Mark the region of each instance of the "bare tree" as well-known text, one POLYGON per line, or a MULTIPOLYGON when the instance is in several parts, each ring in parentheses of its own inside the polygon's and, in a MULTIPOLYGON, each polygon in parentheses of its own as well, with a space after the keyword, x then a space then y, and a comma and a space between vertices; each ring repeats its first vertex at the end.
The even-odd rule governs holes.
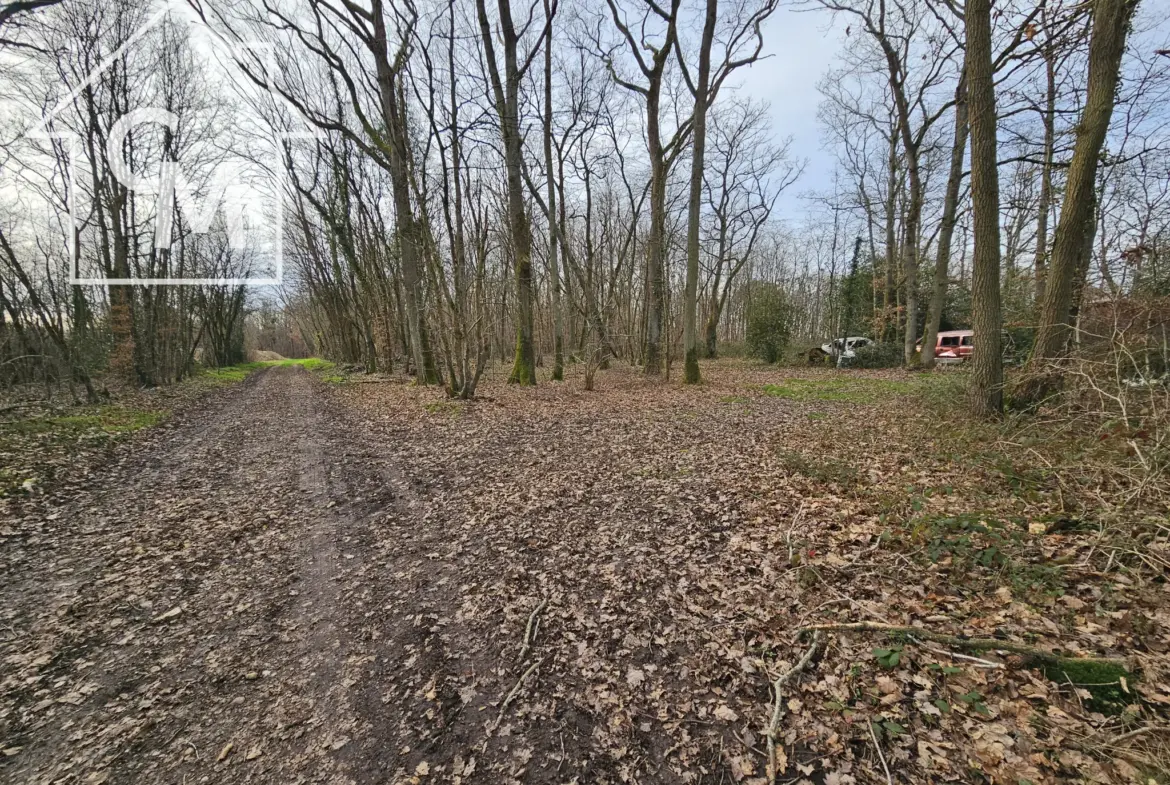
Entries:
POLYGON ((659 375, 662 369, 666 303, 666 189, 671 166, 683 149, 691 128, 691 119, 679 125, 667 142, 662 138, 661 105, 666 69, 677 41, 680 0, 672 0, 667 10, 651 0, 641 0, 641 19, 636 23, 641 33, 637 38, 615 0, 607 0, 613 22, 646 83, 640 84, 621 76, 613 62, 611 49, 602 53, 612 77, 617 84, 641 97, 645 103, 647 148, 651 171, 649 189, 650 224, 646 246, 646 349, 644 368, 647 375, 659 375), (665 28, 660 45, 648 44, 648 27, 654 18, 665 28))
POLYGON ((1016 392, 1022 403, 1036 402, 1051 390, 1052 380, 1043 373, 1050 360, 1060 357, 1066 350, 1070 327, 1070 309, 1079 270, 1088 268, 1085 262, 1091 244, 1088 240, 1095 200, 1094 191, 1099 156, 1108 131, 1116 97, 1116 89, 1130 21, 1137 6, 1137 0, 1095 0, 1092 6, 1092 29, 1090 41, 1085 105, 1078 124, 1072 159, 1069 165, 1059 223, 1055 230, 1051 261, 1040 312, 1040 322, 1033 353, 1029 361, 1031 381, 1016 392))
POLYGON ((515 357, 510 381, 527 385, 536 385, 536 361, 534 343, 534 301, 532 263, 532 232, 524 197, 523 156, 519 116, 519 95, 520 85, 541 44, 546 41, 556 10, 556 0, 551 3, 546 20, 546 30, 532 50, 522 60, 518 48, 521 34, 516 31, 509 0, 497 0, 504 59, 504 71, 502 77, 498 66, 491 27, 484 0, 476 0, 476 6, 493 94, 503 139, 507 186, 507 213, 512 246, 517 296, 517 336, 515 357))
POLYGON ((971 407, 977 415, 985 417, 997 416, 1003 409, 1003 375, 1000 336, 1002 321, 1000 310, 1000 289, 999 190, 997 166, 996 108, 991 36, 991 0, 968 0, 965 9, 966 51, 966 74, 970 117, 972 194, 975 232, 973 303, 973 323, 977 344, 973 357, 973 370, 970 382, 971 407))
POLYGON ((693 139, 687 226, 687 262, 684 293, 684 383, 699 383, 697 320, 697 295, 699 272, 699 240, 707 114, 724 81, 733 70, 756 62, 763 47, 761 25, 776 8, 778 0, 766 0, 757 7, 736 6, 730 18, 724 21, 728 31, 722 60, 712 77, 711 52, 719 19, 718 0, 707 0, 699 56, 697 84, 692 82, 680 48, 676 47, 681 70, 694 99, 692 122, 693 139))

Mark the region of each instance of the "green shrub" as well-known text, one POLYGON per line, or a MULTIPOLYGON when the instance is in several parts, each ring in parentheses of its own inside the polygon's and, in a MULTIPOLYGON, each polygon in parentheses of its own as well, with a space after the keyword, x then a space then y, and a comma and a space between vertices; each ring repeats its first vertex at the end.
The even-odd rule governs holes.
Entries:
POLYGON ((903 360, 903 346, 892 343, 871 343, 855 350, 855 356, 847 361, 851 367, 864 368, 889 368, 902 366, 903 360))
POLYGON ((791 312, 783 291, 776 284, 756 284, 752 290, 746 337, 747 346, 752 355, 769 363, 776 363, 784 354, 790 333, 791 312))

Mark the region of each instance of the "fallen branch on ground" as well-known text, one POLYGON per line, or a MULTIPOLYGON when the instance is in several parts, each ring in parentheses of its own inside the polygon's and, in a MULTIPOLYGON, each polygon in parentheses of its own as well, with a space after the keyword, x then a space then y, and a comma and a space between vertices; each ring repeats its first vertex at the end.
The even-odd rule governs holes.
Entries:
POLYGON ((1005 667, 1003 663, 991 661, 977 657, 943 649, 928 645, 924 640, 917 636, 913 635, 908 635, 909 639, 924 648, 935 653, 955 659, 967 662, 971 662, 974 667, 990 669, 1004 669, 1005 667))
POLYGON ((508 707, 518 694, 524 682, 527 678, 544 661, 543 658, 534 663, 521 675, 516 684, 501 704, 499 713, 496 719, 490 727, 490 731, 494 732, 499 725, 508 707))
POLYGON ((893 779, 883 752, 874 730, 874 724, 871 720, 866 722, 871 740, 873 741, 874 747, 881 763, 887 780, 887 785, 893 785, 893 779))
POLYGON ((771 718, 767 733, 768 781, 774 784, 779 773, 777 769, 776 746, 776 737, 778 732, 783 704, 782 688, 797 675, 807 668, 820 644, 822 634, 815 630, 812 644, 799 661, 790 669, 775 679, 772 683, 774 695, 774 704, 771 718))
POLYGON ((529 650, 534 639, 535 631, 534 623, 536 625, 538 617, 541 612, 548 604, 548 600, 546 599, 539 603, 537 607, 532 612, 529 617, 521 650, 518 659, 522 661, 529 650))
POLYGON ((1066 656, 1016 642, 991 638, 968 638, 930 631, 922 628, 869 622, 809 625, 799 629, 798 633, 815 632, 876 632, 913 636, 967 651, 984 651, 995 650, 1009 652, 1025 657, 1024 665, 1044 664, 1061 666, 1071 663, 1082 665, 1093 665, 1119 669, 1128 673, 1126 661, 1121 658, 1109 658, 1066 656))

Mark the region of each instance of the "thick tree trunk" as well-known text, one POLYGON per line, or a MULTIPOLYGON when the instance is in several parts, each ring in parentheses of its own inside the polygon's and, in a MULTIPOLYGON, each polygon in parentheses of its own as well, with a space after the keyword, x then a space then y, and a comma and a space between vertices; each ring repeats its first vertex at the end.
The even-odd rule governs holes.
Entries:
POLYGON ((711 306, 705 325, 705 345, 706 357, 714 360, 717 356, 717 333, 718 323, 721 315, 718 305, 713 303, 711 306))
POLYGON ((965 13, 967 48, 966 57, 971 145, 971 171, 974 235, 973 306, 973 326, 975 338, 969 394, 972 411, 979 417, 996 417, 1003 411, 1003 376, 1000 337, 1002 323, 999 285, 1000 257, 999 232, 999 204, 996 129, 996 107, 991 48, 990 0, 968 0, 965 13))
POLYGON ((937 254, 930 299, 923 337, 921 363, 924 368, 932 368, 935 364, 934 350, 945 301, 949 277, 949 260, 956 221, 968 132, 968 114, 966 96, 965 77, 961 77, 959 85, 956 89, 955 124, 950 165, 939 234, 937 254))
POLYGON ((688 217, 687 260, 684 302, 684 382, 688 384, 700 383, 701 378, 698 362, 697 329, 697 293, 699 270, 699 246, 700 212, 706 137, 706 127, 712 44, 717 20, 718 0, 706 0, 706 13, 702 38, 693 116, 693 144, 688 217))
POLYGON ((1051 380, 1037 384, 1050 360, 1060 357, 1066 351, 1070 327, 1070 308, 1079 268, 1093 220, 1094 189, 1098 160, 1109 126, 1116 96, 1116 87, 1130 21, 1137 4, 1136 0, 1094 0, 1092 9, 1093 25, 1090 39, 1086 102, 1078 125, 1072 160, 1069 165, 1059 223, 1056 228, 1035 345, 1028 367, 1034 381, 1019 391, 1022 403, 1034 402, 1051 390, 1051 380))
POLYGON ((647 129, 649 156, 651 161, 650 206, 650 225, 646 248, 646 331, 644 371, 647 375, 660 375, 662 368, 662 336, 665 318, 665 225, 667 169, 660 137, 659 107, 661 87, 661 80, 652 80, 647 97, 647 129))

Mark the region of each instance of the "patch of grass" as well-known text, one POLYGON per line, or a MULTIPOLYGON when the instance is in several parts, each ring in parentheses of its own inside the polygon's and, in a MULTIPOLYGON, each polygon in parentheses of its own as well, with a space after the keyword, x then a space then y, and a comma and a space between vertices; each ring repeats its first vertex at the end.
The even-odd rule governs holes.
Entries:
POLYGON ((199 379, 215 385, 227 385, 241 382, 251 374, 269 365, 267 362, 253 362, 217 368, 209 368, 201 369, 197 375, 199 379))
POLYGON ((214 385, 223 385, 241 382, 254 372, 271 367, 285 367, 300 366, 311 372, 322 374, 325 381, 335 383, 345 381, 341 375, 326 373, 336 368, 334 363, 317 358, 303 358, 243 363, 236 365, 219 368, 209 368, 201 370, 198 374, 199 378, 214 385))
POLYGON ((310 371, 321 372, 329 371, 335 368, 335 363, 318 358, 304 358, 300 359, 288 359, 275 361, 271 361, 261 364, 270 367, 281 367, 300 366, 310 371))
POLYGON ((791 378, 780 384, 767 384, 762 387, 766 395, 797 401, 826 401, 864 403, 871 403, 885 398, 908 394, 915 390, 916 384, 909 381, 901 381, 855 377, 849 378, 836 377, 824 379, 791 378))
POLYGON ((54 475, 56 468, 52 455, 59 457, 85 449, 102 448, 136 431, 159 424, 167 414, 162 411, 135 409, 114 405, 87 407, 62 416, 32 418, 10 422, 0 423, 0 453, 14 464, 0 468, 0 497, 27 490, 30 483, 40 486, 54 475), (51 456, 49 461, 37 460, 37 455, 51 456))
POLYGON ((859 475, 853 467, 830 457, 819 459, 810 458, 797 451, 778 449, 777 454, 784 468, 792 472, 805 476, 823 483, 837 483, 843 485, 850 485, 857 482, 859 475))
POLYGON ((423 405, 425 410, 430 414, 435 415, 442 415, 457 416, 462 413, 463 407, 459 404, 452 401, 433 401, 423 405))
POLYGON ((744 396, 738 395, 728 395, 722 397, 720 400, 721 403, 730 404, 745 404, 750 402, 750 399, 744 396))
POLYGON ((0 435, 26 435, 49 434, 51 438, 57 437, 67 438, 91 431, 95 434, 117 435, 128 433, 157 424, 166 415, 159 411, 128 409, 112 405, 90 408, 81 413, 55 417, 32 419, 0 424, 0 435))

